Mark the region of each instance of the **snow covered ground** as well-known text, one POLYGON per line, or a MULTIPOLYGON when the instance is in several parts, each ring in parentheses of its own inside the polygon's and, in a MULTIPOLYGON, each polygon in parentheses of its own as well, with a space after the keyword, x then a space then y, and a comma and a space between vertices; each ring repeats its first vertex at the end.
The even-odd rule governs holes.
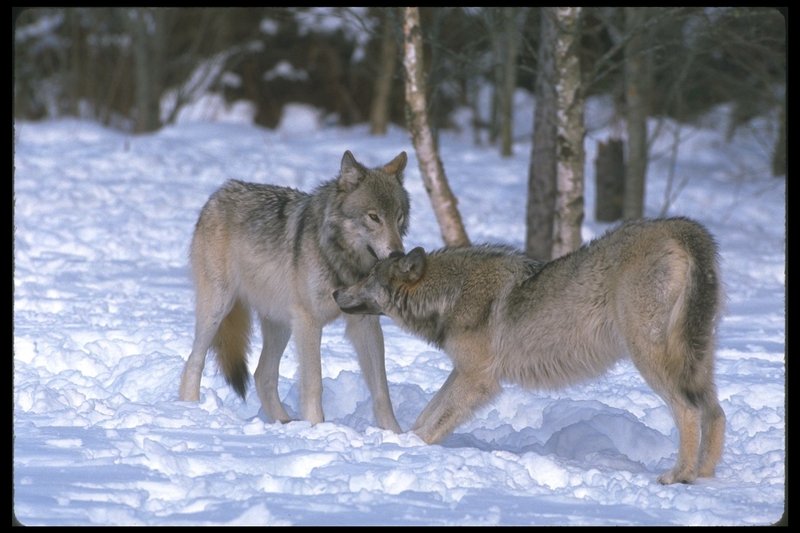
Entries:
MULTIPOLYGON (((717 344, 717 384, 728 422, 725 449, 716 477, 688 485, 659 486, 655 477, 675 461, 678 438, 668 409, 626 361, 600 379, 556 392, 526 391, 513 385, 439 446, 427 446, 412 434, 394 434, 374 427, 368 393, 339 321, 326 329, 322 344, 325 423, 314 426, 302 421, 281 425, 264 419, 252 385, 245 403, 225 384, 211 358, 205 369, 199 404, 177 400, 179 376, 192 341, 195 314, 186 257, 195 219, 207 196, 230 177, 308 189, 335 175, 346 148, 367 165, 383 164, 404 149, 410 156, 405 179, 412 198, 411 228, 405 246, 440 247, 441 240, 407 132, 396 128, 384 137, 370 137, 365 125, 346 129, 318 126, 309 110, 297 107, 277 131, 265 130, 233 119, 179 124, 150 135, 130 135, 73 119, 14 124, 13 509, 18 521, 30 525, 386 524, 675 525, 765 525, 782 519, 786 498, 785 180, 768 176, 769 135, 740 135, 727 145, 720 128, 680 128, 666 122, 654 147, 647 188, 647 215, 659 215, 669 189, 674 197, 667 214, 691 216, 706 224, 719 240, 728 301, 717 344), (677 159, 670 159, 676 135, 682 139, 677 159)), ((470 133, 441 132, 441 155, 471 239, 522 246, 530 144, 520 141, 512 158, 502 159, 494 148, 472 145, 470 133)), ((407 429, 450 372, 446 356, 384 319, 388 380, 399 423, 407 429)), ((600 120, 604 106, 598 102, 588 116, 585 240, 610 227, 593 220, 595 143, 610 131, 600 120)), ((281 364, 280 395, 296 415, 299 392, 296 354, 291 342, 281 364)), ((254 370, 261 339, 256 333, 250 367, 254 370)))

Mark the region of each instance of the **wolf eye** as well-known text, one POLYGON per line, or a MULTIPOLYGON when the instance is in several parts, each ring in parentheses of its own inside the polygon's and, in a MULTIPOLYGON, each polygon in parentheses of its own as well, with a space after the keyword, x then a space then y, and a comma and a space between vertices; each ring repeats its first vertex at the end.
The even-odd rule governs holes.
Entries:
POLYGON ((369 213, 368 215, 371 220, 377 223, 380 223, 380 218, 377 214, 373 213, 369 213))

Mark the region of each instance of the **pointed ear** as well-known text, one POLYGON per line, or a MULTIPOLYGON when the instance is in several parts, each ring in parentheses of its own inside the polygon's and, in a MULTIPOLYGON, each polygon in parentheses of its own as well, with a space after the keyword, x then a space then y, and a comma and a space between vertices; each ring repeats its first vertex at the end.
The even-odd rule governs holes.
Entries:
POLYGON ((403 257, 398 260, 397 266, 403 280, 411 283, 415 282, 421 278, 426 266, 426 255, 424 249, 420 247, 416 247, 403 257))
POLYGON ((338 184, 340 189, 346 191, 350 191, 356 188, 363 175, 364 170, 362 165, 358 163, 351 152, 348 150, 343 153, 340 170, 340 175, 338 179, 338 184))
POLYGON ((396 175, 397 179, 402 183, 403 177, 402 173, 407 163, 407 156, 405 151, 403 151, 390 162, 383 166, 383 171, 388 174, 396 175))

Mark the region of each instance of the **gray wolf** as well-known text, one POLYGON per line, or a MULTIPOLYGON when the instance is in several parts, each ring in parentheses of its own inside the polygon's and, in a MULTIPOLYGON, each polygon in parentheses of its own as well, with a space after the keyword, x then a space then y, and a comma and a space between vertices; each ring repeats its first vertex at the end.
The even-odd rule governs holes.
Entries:
MULTIPOLYGON (((207 351, 212 348, 228 383, 243 399, 249 378, 247 359, 252 313, 259 319, 264 343, 255 373, 255 387, 265 413, 273 419, 284 422, 291 420, 278 395, 279 363, 290 336, 294 335, 300 371, 300 410, 302 418, 317 424, 323 420, 320 347, 322 328, 342 314, 330 295, 335 288, 354 283, 366 275, 377 260, 404 253, 402 238, 408 229, 409 199, 402 180, 407 158, 405 151, 383 166, 369 169, 357 161, 349 150, 342 156, 339 175, 308 193, 285 187, 230 180, 210 196, 198 218, 191 243, 190 258, 196 296, 196 323, 193 347, 182 373, 179 394, 180 400, 197 401, 207 351)), ((346 334, 353 345, 372 398, 376 423, 382 428, 400 431, 392 408, 385 371, 383 334, 377 316, 346 316, 346 334)))
POLYGON ((679 432, 679 451, 676 466, 659 477, 660 483, 692 482, 698 477, 712 477, 723 448, 725 416, 719 404, 714 381, 714 336, 722 296, 715 240, 701 225, 684 217, 627 222, 578 250, 549 262, 537 262, 508 247, 487 246, 447 249, 427 254, 421 248, 378 262, 368 277, 334 292, 334 299, 343 311, 355 314, 383 313, 408 331, 422 337, 445 352, 453 361, 453 371, 411 428, 427 443, 439 442, 482 405, 498 394, 504 381, 532 388, 557 388, 600 375, 627 354, 648 384, 669 405, 679 432))

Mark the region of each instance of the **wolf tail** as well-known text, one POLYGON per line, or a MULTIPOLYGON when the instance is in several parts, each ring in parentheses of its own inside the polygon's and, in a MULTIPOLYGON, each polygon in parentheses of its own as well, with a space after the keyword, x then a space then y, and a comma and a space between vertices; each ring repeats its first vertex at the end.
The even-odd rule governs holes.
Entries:
POLYGON ((229 385, 244 399, 249 376, 247 365, 251 325, 251 317, 249 309, 241 301, 237 299, 228 315, 223 319, 215 336, 212 345, 219 365, 229 385))
POLYGON ((673 308, 668 329, 667 352, 676 366, 675 371, 679 386, 678 390, 689 403, 697 407, 706 405, 716 397, 713 381, 714 334, 722 296, 719 274, 717 246, 712 236, 700 226, 692 224, 679 236, 688 258, 688 266, 685 285, 673 308))

